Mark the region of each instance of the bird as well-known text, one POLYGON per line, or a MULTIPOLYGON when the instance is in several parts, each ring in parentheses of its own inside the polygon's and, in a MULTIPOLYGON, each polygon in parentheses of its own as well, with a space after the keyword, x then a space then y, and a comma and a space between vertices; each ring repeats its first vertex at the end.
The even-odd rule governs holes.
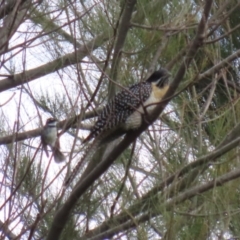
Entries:
POLYGON ((169 78, 171 74, 166 69, 162 68, 154 72, 144 81, 133 85, 128 88, 124 88, 123 90, 116 94, 114 98, 110 100, 99 114, 96 122, 87 137, 81 142, 84 144, 94 139, 88 148, 84 156, 78 163, 70 175, 65 182, 65 185, 69 185, 77 174, 83 161, 89 161, 100 146, 121 136, 129 131, 133 131, 141 126, 145 118, 146 120, 146 115, 151 114, 157 105, 162 99, 166 93, 169 87, 169 78))
POLYGON ((48 147, 49 145, 53 153, 53 155, 55 162, 59 163, 64 161, 65 160, 65 156, 64 155, 60 150, 60 146, 58 134, 57 129, 57 120, 54 118, 48 118, 44 127, 41 133, 41 141, 43 149, 48 157, 49 157, 47 146, 48 147))

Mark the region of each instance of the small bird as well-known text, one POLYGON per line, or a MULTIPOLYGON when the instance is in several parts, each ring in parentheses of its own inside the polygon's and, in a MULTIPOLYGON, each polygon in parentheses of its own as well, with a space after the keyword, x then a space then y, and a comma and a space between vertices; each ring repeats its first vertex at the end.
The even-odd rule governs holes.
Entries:
POLYGON ((82 143, 86 143, 94 139, 92 143, 91 143, 82 159, 81 159, 65 182, 66 186, 70 184, 75 177, 81 166, 83 161, 89 161, 100 146, 121 136, 140 127, 147 116, 145 115, 151 114, 158 104, 159 104, 169 88, 169 81, 170 73, 165 69, 163 68, 154 72, 144 81, 133 85, 124 89, 120 92, 106 105, 98 116, 98 119, 88 135, 82 143))
POLYGON ((47 119, 46 123, 42 131, 41 136, 41 142, 44 150, 48 158, 49 156, 47 146, 51 146, 50 147, 53 153, 53 155, 55 162, 59 163, 65 160, 65 158, 64 154, 60 151, 60 147, 57 129, 57 120, 54 118, 50 118, 48 119, 47 119))

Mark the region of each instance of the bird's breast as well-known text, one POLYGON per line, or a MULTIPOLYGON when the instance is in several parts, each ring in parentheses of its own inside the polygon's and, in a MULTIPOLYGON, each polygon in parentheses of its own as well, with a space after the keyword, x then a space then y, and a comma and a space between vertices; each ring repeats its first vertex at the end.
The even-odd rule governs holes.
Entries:
POLYGON ((44 134, 44 142, 49 145, 53 147, 54 146, 57 139, 57 132, 56 128, 47 128, 49 129, 45 129, 44 134))
POLYGON ((161 101, 163 97, 166 93, 169 87, 170 86, 165 86, 164 88, 160 88, 158 87, 154 84, 152 84, 152 91, 150 95, 144 103, 141 103, 139 107, 127 118, 125 122, 124 127, 125 130, 136 129, 141 126, 142 122, 142 118, 144 114, 151 114, 159 102, 161 102, 161 101))

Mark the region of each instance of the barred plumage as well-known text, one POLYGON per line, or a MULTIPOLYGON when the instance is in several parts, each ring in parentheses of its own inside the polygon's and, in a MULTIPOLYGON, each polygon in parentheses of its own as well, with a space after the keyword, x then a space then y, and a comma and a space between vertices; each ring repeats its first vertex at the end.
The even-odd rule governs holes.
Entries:
POLYGON ((146 81, 135 84, 126 89, 124 89, 115 96, 103 109, 99 115, 97 120, 89 135, 83 142, 84 143, 89 141, 94 138, 95 138, 88 148, 83 157, 78 163, 64 184, 68 185, 75 177, 83 162, 91 160, 100 145, 126 133, 127 131, 135 129, 141 126, 143 116, 150 113, 162 99, 169 87, 168 78, 170 74, 166 69, 162 69, 154 72, 146 81))
MULTIPOLYGON (((134 126, 128 126, 129 123, 135 120, 127 119, 136 111, 139 118, 141 114, 144 114, 143 108, 146 107, 146 103, 149 105, 159 102, 162 97, 161 95, 159 100, 157 97, 151 101, 147 101, 153 91, 153 85, 156 85, 158 89, 167 90, 163 88, 167 86, 169 74, 165 69, 162 69, 154 72, 145 82, 141 82, 133 85, 126 89, 124 89, 115 96, 104 108, 99 115, 97 120, 89 135, 83 142, 84 143, 89 141, 93 138, 95 138, 100 134, 111 129, 117 128, 121 128, 127 130, 137 128, 139 123, 134 126)), ((149 106, 145 110, 153 109, 155 106, 149 106)), ((166 92, 165 90, 162 95, 166 92)))

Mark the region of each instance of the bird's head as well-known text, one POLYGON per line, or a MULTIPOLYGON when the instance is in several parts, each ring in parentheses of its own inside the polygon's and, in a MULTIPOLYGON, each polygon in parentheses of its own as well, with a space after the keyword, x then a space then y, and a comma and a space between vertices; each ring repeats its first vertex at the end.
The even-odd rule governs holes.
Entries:
POLYGON ((57 123, 57 119, 53 118, 48 118, 46 122, 46 126, 51 127, 56 127, 57 123))
POLYGON ((169 85, 169 78, 171 75, 171 73, 167 70, 163 68, 160 68, 162 69, 156 71, 152 73, 148 79, 145 81, 153 83, 159 87, 159 88, 163 88, 167 85, 169 85))

